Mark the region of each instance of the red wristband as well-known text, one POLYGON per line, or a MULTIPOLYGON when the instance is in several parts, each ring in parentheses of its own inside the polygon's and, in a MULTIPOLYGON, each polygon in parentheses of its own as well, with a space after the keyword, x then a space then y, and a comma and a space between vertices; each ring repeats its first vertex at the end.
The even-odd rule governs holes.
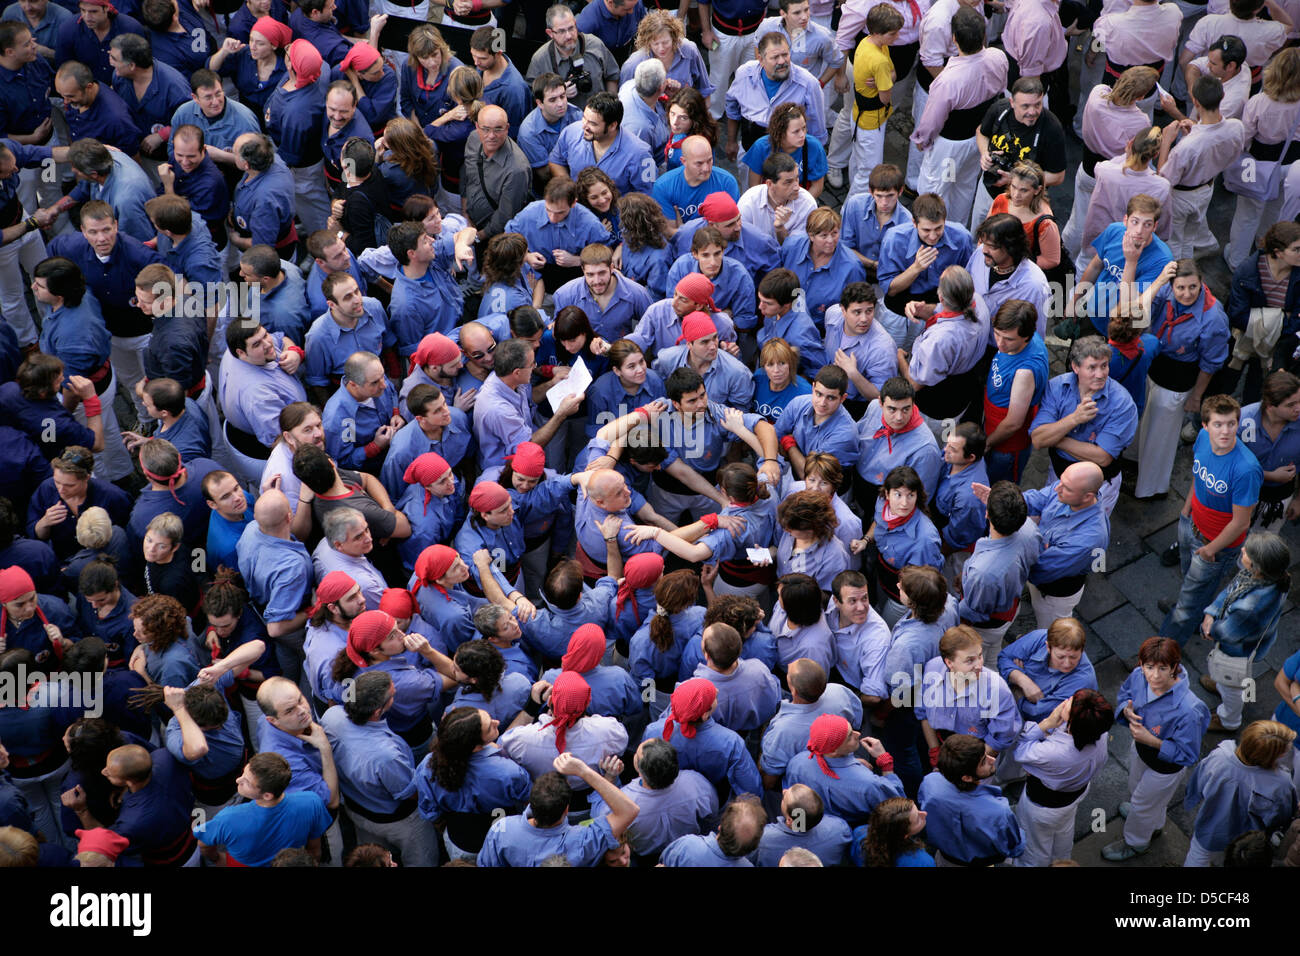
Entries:
POLYGON ((471 5, 471 12, 476 13, 481 12, 483 8, 483 0, 472 0, 471 5))
POLYGON ((289 345, 285 347, 287 351, 293 352, 299 355, 303 359, 305 360, 305 353, 304 349, 296 345, 289 345))
POLYGON ((705 526, 711 530, 715 530, 719 527, 718 515, 714 513, 702 515, 700 520, 705 526))
POLYGON ((894 768, 894 758, 887 752, 880 755, 875 762, 876 770, 881 774, 887 774, 892 772, 894 768))
POLYGON ((937 765, 940 749, 939 747, 934 747, 929 749, 929 756, 931 767, 933 768, 937 767, 937 765))
POLYGON ((782 451, 787 451, 797 446, 797 439, 792 435, 786 435, 780 439, 779 444, 782 451))
POLYGON ((640 406, 634 410, 636 414, 643 416, 647 424, 651 418, 651 414, 645 406, 640 406))
POLYGON ((538 365, 537 370, 541 377, 546 378, 552 378, 555 367, 553 364, 548 364, 544 365, 538 365))
POLYGON ((377 457, 382 451, 375 441, 371 441, 364 447, 365 454, 368 459, 377 457))
POLYGON ((102 404, 99 396, 93 396, 83 400, 83 406, 87 419, 102 415, 102 404))

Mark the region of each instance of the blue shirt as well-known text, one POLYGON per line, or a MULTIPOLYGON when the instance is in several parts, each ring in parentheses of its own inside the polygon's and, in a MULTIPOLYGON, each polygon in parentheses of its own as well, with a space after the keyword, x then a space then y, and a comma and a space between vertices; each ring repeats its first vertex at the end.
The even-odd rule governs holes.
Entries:
POLYGON ((42 325, 39 342, 42 353, 56 356, 63 361, 65 374, 87 376, 99 370, 109 358, 111 341, 100 310, 99 304, 93 293, 88 290, 78 306, 66 305, 52 309, 42 325))
POLYGON ((247 584, 250 595, 268 623, 291 620, 304 605, 312 583, 312 561, 303 544, 293 539, 281 539, 267 535, 254 523, 245 528, 236 549, 239 569, 247 584))
POLYGON ((260 308, 261 324, 273 333, 280 333, 301 346, 305 341, 305 333, 314 319, 326 310, 313 311, 307 301, 305 283, 300 270, 295 266, 282 260, 282 281, 269 292, 256 292, 260 308))
POLYGON ((647 679, 675 681, 679 674, 679 663, 684 646, 692 642, 698 642, 704 629, 703 621, 705 612, 703 607, 693 605, 680 612, 667 616, 673 633, 673 642, 667 650, 660 650, 650 638, 650 624, 654 617, 647 617, 629 642, 629 669, 633 677, 644 686, 647 679))
POLYGON ((524 815, 498 818, 490 828, 477 858, 479 867, 532 867, 557 854, 565 857, 574 866, 594 866, 606 851, 618 845, 606 817, 597 818, 589 826, 574 826, 562 821, 554 827, 542 828, 532 825, 524 815))
POLYGON ((161 133, 170 125, 171 117, 179 106, 191 99, 191 89, 189 83, 176 68, 160 60, 154 60, 153 65, 153 75, 143 97, 137 97, 133 81, 114 75, 113 89, 122 98, 144 134, 161 133))
POLYGON ((361 404, 342 383, 326 403, 322 413, 327 452, 341 465, 351 468, 361 468, 370 460, 366 447, 380 427, 391 422, 397 397, 396 389, 390 380, 385 379, 385 390, 378 396, 361 404))
MULTIPOLYGON (((1238 442, 1246 447, 1258 460, 1263 471, 1274 471, 1288 464, 1300 464, 1300 421, 1285 423, 1276 440, 1271 437, 1264 426, 1261 403, 1255 402, 1242 408, 1238 433, 1238 442)), ((1276 488, 1279 483, 1267 483, 1276 488)))
MULTIPOLYGON (((702 426, 711 436, 724 444, 729 444, 735 438, 720 425, 725 408, 735 408, 747 413, 745 425, 752 430, 760 418, 747 412, 753 407, 754 382, 751 370, 729 352, 719 350, 715 358, 703 375, 710 406, 709 413, 685 428, 697 430, 702 426)), ((689 344, 684 343, 663 350, 655 361, 654 369, 665 381, 676 369, 689 365, 689 344)), ((701 449, 696 445, 694 450, 706 453, 697 459, 708 463, 693 466, 702 471, 712 471, 724 445, 701 449)), ((682 452, 692 447, 690 441, 677 445, 675 432, 669 444, 684 460, 688 456, 682 452)), ((680 422, 680 413, 674 410, 668 413, 676 424, 680 422)))
MULTIPOLYGON (((326 274, 314 261, 305 279, 305 292, 312 315, 318 316, 328 310, 328 301, 323 294, 323 284, 326 274)), ((365 275, 352 251, 348 249, 349 263, 346 271, 356 280, 364 296, 368 290, 368 282, 365 275)), ((438 253, 438 246, 435 240, 435 252, 438 253)))
MULTIPOLYGON (((109 60, 109 51, 112 40, 123 33, 133 33, 143 36, 147 35, 144 27, 134 18, 122 13, 114 13, 109 15, 109 30, 102 40, 76 16, 60 26, 55 47, 55 62, 61 64, 71 60, 77 61, 90 68, 102 88, 111 86, 115 72, 109 60)), ((6 127, 12 131, 21 131, 6 127)))
MULTIPOLYGON (((580 674, 587 682, 593 695, 587 711, 591 714, 607 716, 626 721, 641 714, 644 708, 640 687, 627 671, 620 667, 599 665, 580 674)), ((561 672, 559 668, 553 668, 542 675, 542 679, 553 684, 561 672)))
POLYGON ((613 370, 603 374, 588 387, 586 394, 588 421, 586 432, 589 438, 594 437, 599 428, 659 398, 665 397, 663 379, 653 369, 647 369, 645 381, 634 394, 629 394, 613 370))
POLYGON ((1097 678, 1092 664, 1085 651, 1074 669, 1068 673, 1063 673, 1051 667, 1046 629, 1039 629, 1026 634, 1001 650, 998 657, 998 669, 1003 679, 1008 681, 1012 672, 1018 670, 1030 678, 1042 690, 1042 697, 1036 703, 1022 697, 1018 703, 1021 714, 1026 722, 1036 722, 1045 718, 1063 701, 1081 689, 1098 690, 1097 678))
POLYGON ((166 750, 156 750, 151 753, 152 767, 149 781, 141 790, 124 792, 120 812, 111 829, 129 840, 128 853, 141 855, 146 863, 159 858, 166 859, 181 850, 190 837, 193 796, 188 772, 166 750))
POLYGON ((655 301, 665 298, 667 285, 667 270, 671 261, 669 245, 658 248, 649 245, 634 249, 625 243, 623 247, 622 262, 622 274, 638 282, 645 287, 655 301))
POLYGON ((615 285, 612 297, 606 306, 602 307, 592 294, 584 277, 577 277, 563 284, 554 294, 554 308, 556 313, 571 304, 581 308, 590 322, 595 333, 608 342, 613 342, 631 332, 639 319, 654 301, 645 287, 616 270, 613 274, 615 285))
POLYGON ((1246 764, 1236 754, 1236 742, 1228 740, 1221 742, 1193 771, 1188 781, 1184 805, 1188 811, 1198 811, 1194 825, 1194 835, 1198 845, 1211 852, 1222 851, 1237 836, 1249 830, 1272 830, 1286 825, 1292 818, 1297 796, 1285 767, 1267 769, 1246 764))
POLYGON ((797 831, 790 828, 783 818, 768 824, 764 829, 757 853, 757 866, 762 867, 777 867, 785 852, 796 847, 805 849, 812 853, 826 866, 839 866, 845 861, 852 839, 852 828, 841 818, 827 814, 811 829, 797 831))
POLYGON ((229 150, 238 136, 247 132, 261 132, 259 117, 264 111, 260 109, 256 115, 248 106, 227 97, 225 108, 220 116, 212 118, 206 116, 196 102, 192 100, 179 106, 172 118, 171 124, 173 128, 186 124, 192 124, 203 130, 206 144, 229 150))
POLYGON ((201 284, 204 289, 217 289, 223 280, 218 252, 207 225, 197 213, 191 211, 191 232, 177 244, 169 237, 161 233, 156 235, 156 247, 165 264, 180 278, 201 284))
POLYGON ((797 233, 788 237, 782 249, 782 265, 796 273, 804 294, 805 308, 819 328, 824 327, 827 307, 838 304, 844 287, 851 282, 866 281, 865 270, 858 258, 841 240, 825 266, 816 267, 811 258, 810 241, 806 233, 797 233))
POLYGON ((246 866, 268 866, 282 849, 302 847, 311 840, 320 838, 331 825, 332 818, 323 801, 313 792, 286 792, 274 807, 265 807, 253 802, 226 807, 207 823, 202 835, 204 845, 224 847, 231 858, 246 866))
MULTIPOLYGON (((440 649, 451 656, 461 644, 480 636, 473 623, 473 613, 487 602, 470 594, 458 585, 449 589, 445 595, 432 585, 422 585, 416 593, 420 616, 441 638, 440 649)), ((413 577, 408 583, 408 589, 413 588, 416 582, 413 577)))
MULTIPOLYGON (((253 244, 275 245, 287 238, 293 225, 295 194, 292 174, 280 156, 276 156, 270 168, 260 173, 247 172, 235 187, 232 212, 235 226, 240 230, 248 233, 253 244)), ((275 329, 287 333, 288 329, 275 329)))
POLYGON ((437 821, 447 814, 489 814, 500 808, 506 811, 519 811, 526 805, 533 781, 525 769, 512 761, 496 743, 491 743, 470 755, 463 783, 458 790, 450 790, 439 783, 434 772, 432 754, 426 757, 418 767, 415 778, 419 813, 428 820, 437 821))
MULTIPOLYGON (((700 833, 717 814, 717 793, 703 776, 692 770, 681 770, 671 784, 659 790, 649 788, 639 777, 620 788, 623 794, 637 804, 640 812, 627 831, 627 839, 634 852, 641 856, 652 856, 680 837, 700 833)), ((600 796, 594 795, 591 801, 592 818, 600 819, 608 814, 608 806, 600 796)))
POLYGON ((277 155, 287 166, 296 168, 309 167, 322 160, 321 139, 322 126, 325 122, 324 100, 328 81, 323 75, 316 83, 292 90, 286 90, 283 85, 277 86, 268 99, 264 113, 267 132, 276 143, 277 155))
POLYGON ((572 178, 589 166, 597 166, 610 175, 622 196, 634 191, 650 194, 656 182, 657 165, 647 146, 633 135, 620 129, 613 142, 598 161, 595 156, 593 143, 585 140, 582 135, 582 121, 567 126, 560 135, 548 158, 552 162, 567 169, 572 178))
POLYGON ((971 791, 961 791, 936 771, 923 777, 918 796, 918 806, 927 813, 925 836, 927 843, 944 853, 945 857, 962 862, 993 858, 1018 857, 1024 852, 1024 839, 1018 822, 1000 788, 990 784, 981 784, 971 791))
MULTIPOLYGON (((51 107, 47 98, 53 91, 53 69, 40 55, 32 62, 13 72, 0 66, 0 129, 9 134, 28 135, 50 115, 51 107)), ((19 15, 25 23, 25 17, 19 10, 19 15)))
POLYGON ((645 17, 647 10, 639 0, 631 10, 620 17, 615 17, 603 0, 594 0, 584 7, 575 19, 578 31, 595 35, 612 51, 630 44, 635 37, 640 21, 645 17))
MULTIPOLYGON (((799 179, 804 188, 825 176, 828 169, 828 164, 826 150, 820 141, 811 135, 805 138, 805 147, 787 153, 799 166, 799 179)), ((764 162, 772 152, 769 135, 763 134, 746 151, 739 162, 748 169, 761 176, 764 162)))
MULTIPOLYGON (((966 265, 974 249, 974 244, 968 229, 949 220, 936 247, 938 253, 935 260, 905 291, 914 296, 937 290, 941 274, 950 265, 966 265)), ((880 248, 880 256, 877 272, 879 286, 886 291, 893 279, 912 265, 920 245, 919 233, 913 228, 894 228, 885 233, 880 248)))
POLYGON ((724 169, 714 166, 708 178, 697 186, 692 186, 686 181, 684 168, 679 167, 665 174, 654 183, 652 195, 659 203, 669 223, 679 219, 683 224, 700 218, 699 205, 712 193, 725 192, 734 200, 739 200, 740 192, 736 178, 724 169))
POLYGON ((116 146, 128 156, 136 154, 143 135, 125 102, 108 85, 101 82, 94 102, 85 110, 65 104, 64 109, 68 127, 70 141, 86 138, 94 138, 107 145, 116 146))
POLYGON ((887 799, 904 796, 902 783, 895 773, 880 774, 859 762, 855 756, 825 757, 825 761, 838 779, 825 774, 812 752, 794 755, 788 764, 782 782, 783 789, 798 783, 807 785, 821 796, 827 814, 841 819, 853 827, 867 822, 876 805, 887 799))
POLYGON ((319 720, 330 740, 338 772, 340 788, 344 797, 374 814, 392 814, 398 810, 402 802, 415 792, 415 765, 410 748, 388 725, 386 720, 370 721, 363 725, 353 724, 342 707, 331 707, 319 720))
POLYGON ((403 117, 415 113, 417 123, 423 127, 429 125, 445 111, 444 107, 451 103, 447 94, 447 80, 452 70, 464 64, 453 56, 443 65, 442 71, 431 80, 422 66, 413 58, 408 58, 402 66, 399 88, 399 111, 403 117))
POLYGON ((332 20, 328 23, 320 23, 311 19, 300 9, 295 9, 289 16, 288 24, 292 30, 294 37, 308 40, 320 55, 323 60, 331 66, 337 67, 353 46, 341 35, 339 26, 332 20))
MULTIPOLYGON (((1193 477, 1191 493, 1193 497, 1193 518, 1202 534, 1213 531, 1208 539, 1212 540, 1231 519, 1233 506, 1253 507, 1258 500, 1262 477, 1262 467, 1254 455, 1238 440, 1227 454, 1218 455, 1211 448, 1208 429, 1202 428, 1197 437, 1193 450, 1193 477), (1206 510, 1217 514, 1203 515, 1206 510)), ((1240 539, 1230 545, 1235 546, 1240 543, 1240 539)))
MULTIPOLYGON (((392 498, 396 499, 406 492, 406 485, 403 476, 408 466, 420 455, 429 452, 437 452, 453 468, 464 458, 472 439, 468 417, 458 408, 450 407, 451 422, 443 428, 439 439, 433 440, 427 437, 417 422, 413 420, 400 428, 391 441, 380 474, 381 482, 392 498)), ((389 394, 386 388, 385 397, 389 394)))
POLYGON ((879 223, 875 210, 875 200, 868 191, 848 197, 842 208, 841 245, 849 247, 869 259, 878 262, 884 237, 896 227, 908 225, 913 222, 911 212, 900 202, 883 225, 879 223))
POLYGON ((564 128, 571 124, 582 120, 582 111, 570 104, 567 108, 565 116, 554 124, 548 124, 539 106, 530 111, 519 126, 518 137, 518 144, 528 158, 530 166, 535 169, 545 167, 550 153, 564 128))
POLYGON ((344 329, 333 318, 331 313, 327 312, 316 319, 307 333, 304 347, 306 354, 304 381, 307 385, 326 386, 331 384, 331 379, 341 376, 347 357, 358 351, 369 351, 377 355, 396 340, 387 325, 387 319, 382 305, 378 300, 367 297, 363 299, 365 311, 352 329, 344 329))
POLYGON ((778 421, 784 410, 795 397, 811 395, 812 387, 808 380, 798 375, 779 392, 773 392, 766 369, 760 368, 753 374, 756 385, 755 402, 755 411, 772 424, 778 421))
POLYGON ((579 254, 584 246, 591 243, 608 243, 610 239, 609 233, 593 213, 581 204, 575 204, 562 222, 556 223, 549 222, 544 201, 538 200, 531 203, 513 217, 506 225, 504 231, 519 233, 527 239, 530 251, 541 253, 549 263, 553 263, 553 250, 562 249, 575 255, 579 254))
POLYGON ((1030 582, 1039 585, 1067 577, 1084 575, 1091 569, 1098 556, 1103 555, 1109 541, 1109 518, 1098 502, 1077 510, 1061 502, 1057 494, 1059 480, 1045 489, 1032 489, 1024 493, 1029 515, 1039 517, 1038 531, 1043 541, 1043 549, 1029 577, 1030 582))
MULTIPOLYGON (((739 238, 728 244, 725 255, 741 262, 752 275, 763 274, 780 264, 780 247, 773 236, 766 235, 749 224, 742 221, 739 238)), ((708 224, 701 216, 683 224, 670 240, 669 247, 674 258, 689 251, 694 233, 708 224)))
POLYGON ((1134 669, 1121 686, 1115 702, 1116 723, 1129 723, 1123 711, 1129 703, 1148 731, 1161 740, 1157 755, 1159 760, 1182 767, 1191 767, 1199 760, 1202 741, 1210 721, 1210 709, 1191 691, 1187 670, 1180 665, 1172 688, 1159 696, 1154 696, 1140 666, 1134 669))
POLYGON ((1199 370, 1212 374, 1220 369, 1228 358, 1230 338, 1228 319, 1223 307, 1203 285, 1196 302, 1189 306, 1183 306, 1174 299, 1170 286, 1164 286, 1157 292, 1152 302, 1150 333, 1158 339, 1160 353, 1177 362, 1196 363, 1199 370))
MULTIPOLYGON (((707 779, 723 794, 728 786, 732 795, 750 794, 761 795, 762 782, 753 759, 739 735, 710 718, 695 725, 695 734, 688 738, 682 733, 681 724, 675 719, 670 743, 677 749, 680 769, 695 770, 707 779)), ((642 740, 663 739, 668 714, 646 727, 642 740)))
POLYGON ((242 727, 242 709, 230 708, 225 722, 218 728, 201 730, 208 746, 208 753, 196 760, 190 760, 184 756, 183 735, 178 719, 174 715, 169 721, 165 729, 166 748, 178 762, 191 768, 195 776, 208 780, 224 777, 241 768, 245 754, 242 727))
POLYGON ((811 394, 795 397, 789 401, 776 423, 776 431, 778 439, 790 434, 795 438, 797 446, 805 456, 815 452, 825 452, 834 455, 845 469, 852 467, 858 461, 859 449, 857 428, 848 412, 841 406, 821 424, 816 424, 816 416, 812 406, 811 394))
MULTIPOLYGON (((1092 289, 1087 294, 1088 312, 1098 333, 1105 337, 1109 316, 1119 301, 1119 283, 1125 268, 1125 258, 1122 246, 1125 233, 1124 222, 1109 224, 1093 242, 1091 248, 1101 260, 1101 270, 1092 289)), ((1173 259, 1171 251, 1164 241, 1153 235, 1151 241, 1143 250, 1137 263, 1136 284, 1139 292, 1144 292, 1173 259)))
POLYGON ((999 675, 989 670, 980 671, 977 681, 963 686, 960 690, 954 687, 942 657, 935 657, 928 662, 923 673, 922 685, 915 697, 914 713, 918 720, 928 720, 932 728, 978 737, 994 750, 1001 751, 1013 745, 1021 730, 1023 722, 1010 688, 999 675))
MULTIPOLYGON (((501 107, 507 113, 509 124, 509 133, 511 138, 518 139, 521 124, 534 105, 531 86, 523 77, 513 64, 507 61, 503 74, 484 88, 482 96, 484 103, 501 107)), ((572 172, 576 176, 577 170, 572 172)))
MULTIPOLYGON (((713 299, 718 309, 729 314, 737 329, 753 329, 757 323, 756 296, 753 280, 741 262, 724 256, 719 273, 710 280, 714 285, 713 299)), ((670 266, 666 279, 666 287, 675 289, 678 282, 688 274, 701 273, 693 254, 687 253, 678 257, 670 266)))
POLYGON ((876 438, 876 434, 883 426, 882 406, 878 398, 871 402, 859 423, 858 434, 865 450, 857 463, 857 471, 869 484, 882 485, 886 476, 893 468, 903 465, 911 466, 920 477, 928 495, 932 496, 937 488, 943 463, 942 455, 932 431, 922 422, 904 432, 876 438))
POLYGON ((935 510, 946 519, 941 531, 943 541, 954 549, 965 550, 973 547, 976 541, 986 533, 988 524, 985 505, 976 497, 971 489, 972 483, 989 484, 988 474, 983 460, 979 460, 958 473, 954 473, 955 466, 950 467, 941 477, 934 501, 935 510))
POLYGON ((918 509, 914 510, 909 518, 895 528, 889 528, 883 513, 887 497, 882 493, 877 499, 875 509, 875 542, 881 562, 898 573, 908 565, 926 565, 940 569, 943 564, 940 536, 931 519, 918 509))
POLYGON ((775 712, 781 700, 778 681, 766 666, 755 660, 738 660, 734 672, 723 674, 702 663, 697 666, 691 676, 708 680, 717 687, 717 707, 712 718, 723 726, 740 734, 746 734, 765 726, 775 712))
MULTIPOLYGON (((1131 442, 1136 435, 1139 415, 1132 398, 1122 385, 1108 377, 1102 391, 1091 397, 1097 406, 1097 415, 1091 420, 1072 429, 1066 437, 1082 442, 1096 445, 1115 459, 1131 442)), ((1077 375, 1071 371, 1049 380, 1041 405, 1030 427, 1031 433, 1040 426, 1057 422, 1071 414, 1080 402, 1080 392, 1077 375)), ((1070 462, 1078 459, 1057 448, 1055 452, 1070 462)))
MULTIPOLYGON (((735 857, 727 856, 718 844, 717 834, 705 835, 689 834, 677 838, 664 849, 660 859, 660 865, 667 867, 692 867, 711 868, 726 867, 749 868, 755 866, 748 857, 743 856, 735 857)), ((596 4, 603 6, 603 0, 596 0, 596 4)))
POLYGON ((809 378, 813 378, 827 362, 820 334, 808 313, 793 306, 788 312, 777 318, 765 317, 757 333, 757 340, 760 347, 775 338, 781 338, 799 351, 799 371, 809 378))

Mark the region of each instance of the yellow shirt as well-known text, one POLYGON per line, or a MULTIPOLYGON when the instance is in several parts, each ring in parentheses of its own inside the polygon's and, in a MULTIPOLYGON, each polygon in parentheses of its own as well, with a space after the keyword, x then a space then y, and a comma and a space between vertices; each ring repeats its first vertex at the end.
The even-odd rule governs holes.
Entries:
POLYGON ((863 98, 877 101, 880 93, 890 91, 894 84, 895 74, 888 48, 879 48, 865 37, 857 47, 853 58, 855 91, 854 118, 857 127, 866 130, 875 130, 883 127, 892 111, 892 107, 881 104, 874 109, 869 104, 864 110, 862 102, 863 98))

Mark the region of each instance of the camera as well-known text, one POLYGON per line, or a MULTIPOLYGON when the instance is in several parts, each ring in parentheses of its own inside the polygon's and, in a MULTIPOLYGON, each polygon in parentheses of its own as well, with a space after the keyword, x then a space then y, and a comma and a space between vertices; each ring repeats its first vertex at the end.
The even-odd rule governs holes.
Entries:
POLYGON ((591 92, 593 85, 591 73, 585 67, 585 57, 580 53, 573 60, 565 79, 566 84, 572 83, 578 94, 586 94, 591 92))
POLYGON ((1001 151, 990 151, 989 156, 993 170, 1010 173, 1016 164, 1016 160, 1008 153, 1001 151))

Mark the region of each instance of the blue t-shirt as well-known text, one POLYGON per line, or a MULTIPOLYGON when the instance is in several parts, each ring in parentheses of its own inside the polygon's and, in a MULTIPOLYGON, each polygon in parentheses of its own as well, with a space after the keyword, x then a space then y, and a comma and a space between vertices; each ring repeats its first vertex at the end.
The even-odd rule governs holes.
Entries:
MULTIPOLYGON (((1277 707, 1273 715, 1272 719, 1285 725, 1300 734, 1300 718, 1284 700, 1277 707)), ((1300 650, 1286 659, 1282 669, 1285 676, 1290 680, 1300 679, 1300 650)), ((1300 736, 1297 736, 1295 744, 1300 748, 1300 736)))
MULTIPOLYGON (((1202 429, 1198 434, 1194 447, 1192 518, 1201 534, 1212 541, 1231 520, 1233 506, 1252 507, 1257 503, 1262 479, 1262 467, 1252 453, 1238 440, 1227 454, 1219 455, 1212 451, 1208 430, 1202 429)), ((1239 539, 1228 546, 1233 547, 1241 543, 1239 539)))
POLYGON ((223 847, 237 863, 251 867, 268 866, 281 849, 304 846, 309 840, 321 837, 331 824, 331 815, 319 795, 307 790, 286 792, 280 802, 274 807, 263 807, 251 802, 225 808, 206 824, 199 837, 203 845, 223 847))
MULTIPOLYGON (((787 153, 798 163, 801 183, 806 184, 814 182, 826 175, 828 167, 827 155, 824 146, 817 140, 810 136, 805 138, 805 147, 787 153)), ((771 153, 770 136, 764 135, 754 142, 741 159, 741 164, 761 176, 763 164, 771 153)))
MULTIPOLYGON (((1106 336, 1109 316, 1118 303, 1119 285, 1125 266, 1125 259, 1122 246, 1125 233, 1124 222, 1109 224, 1094 241, 1091 246, 1101 260, 1102 268, 1089 295, 1090 315, 1099 335, 1106 336)), ((1139 292, 1144 292, 1173 258, 1169 247, 1158 237, 1153 236, 1151 242, 1140 254, 1136 272, 1136 282, 1139 292)))
POLYGON ((804 377, 796 376, 792 382, 779 392, 773 392, 765 369, 759 367, 754 376, 756 385, 755 398, 755 411, 761 416, 773 424, 779 418, 787 404, 799 395, 810 395, 813 387, 804 377))

